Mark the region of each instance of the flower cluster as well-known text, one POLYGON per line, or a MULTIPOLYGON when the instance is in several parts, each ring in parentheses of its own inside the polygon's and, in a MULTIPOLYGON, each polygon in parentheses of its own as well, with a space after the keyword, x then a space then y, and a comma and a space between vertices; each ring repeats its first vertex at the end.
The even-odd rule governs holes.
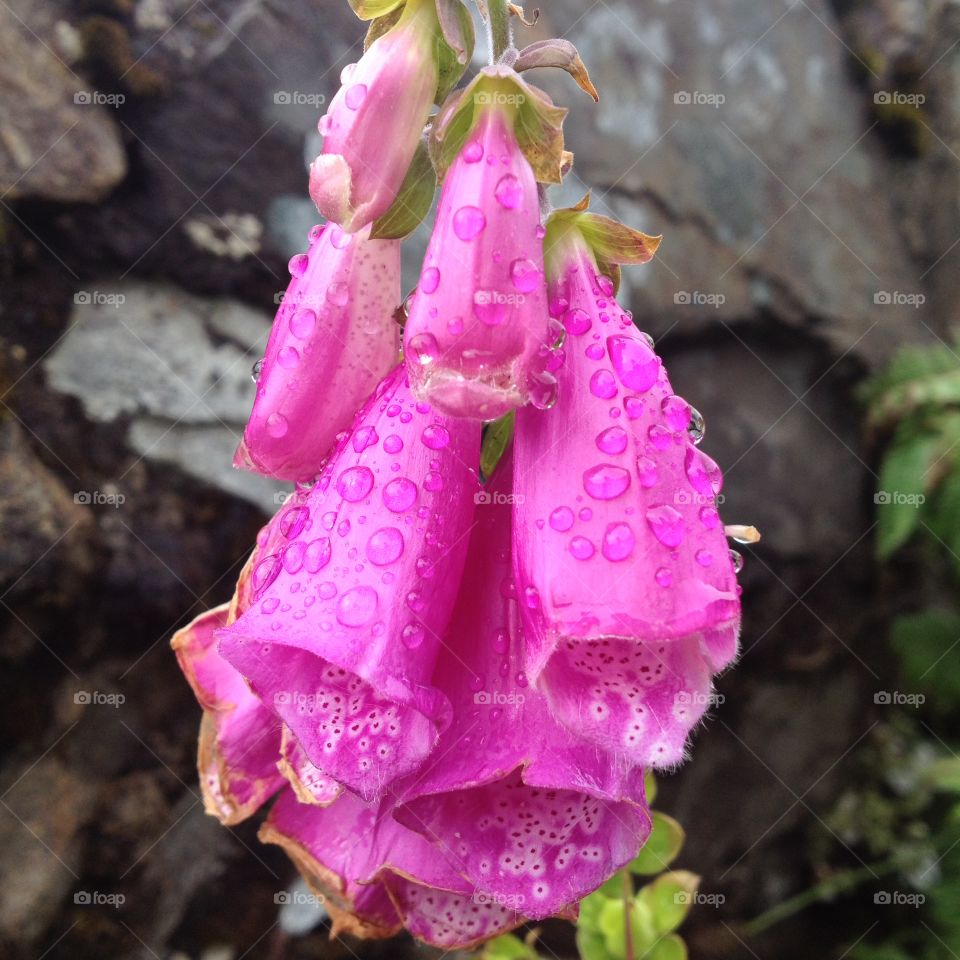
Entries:
POLYGON ((710 698, 712 678, 736 656, 740 609, 735 563, 716 509, 721 471, 697 446, 704 430, 698 413, 673 391, 653 344, 615 300, 618 264, 648 261, 658 241, 577 207, 544 215, 540 187, 570 161, 557 137, 562 113, 502 63, 451 96, 431 125, 431 164, 444 179, 436 221, 399 350, 400 240, 383 227, 403 197, 427 112, 467 31, 451 28, 451 0, 355 1, 377 7, 376 37, 321 121, 326 147, 311 171, 311 194, 330 222, 311 231, 309 251, 290 261, 291 282, 277 314, 236 465, 295 482, 297 488, 260 534, 230 604, 207 612, 174 636, 173 647, 203 709, 198 760, 206 810, 230 825, 270 805, 260 838, 281 845, 327 905, 336 930, 380 938, 402 930, 445 948, 471 946, 528 920, 575 915, 578 902, 634 858, 650 831, 643 770, 677 764, 710 698))

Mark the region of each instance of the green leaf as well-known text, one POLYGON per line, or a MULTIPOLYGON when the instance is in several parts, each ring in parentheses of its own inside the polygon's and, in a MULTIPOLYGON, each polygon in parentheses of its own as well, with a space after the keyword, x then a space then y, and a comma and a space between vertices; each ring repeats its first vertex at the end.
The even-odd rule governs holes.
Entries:
POLYGON ((657 784, 656 777, 652 770, 648 769, 645 773, 644 778, 645 797, 647 805, 651 806, 655 801, 657 793, 657 784))
POLYGON ((934 708, 945 711, 957 708, 960 704, 960 671, 953 668, 952 654, 960 654, 960 615, 948 611, 928 610, 920 613, 897 618, 891 628, 890 643, 899 658, 903 681, 908 690, 924 693, 934 708))
MULTIPOLYGON (((576 927, 576 941, 581 960, 623 960, 613 956, 607 946, 606 941, 600 929, 600 915, 609 898, 597 890, 580 902, 579 916, 576 927)), ((604 887, 616 882, 620 890, 621 877, 617 873, 604 887)), ((618 895, 615 890, 612 896, 618 895)))
POLYGON ((675 934, 671 934, 658 942, 647 954, 645 960, 688 960, 688 954, 686 945, 682 939, 675 934))
POLYGON ((671 933, 683 922, 693 904, 700 880, 698 876, 687 871, 674 871, 662 875, 642 888, 637 896, 638 901, 642 901, 647 907, 653 920, 654 928, 657 934, 671 933))
POLYGON ((537 960, 538 956, 535 950, 513 935, 504 935, 488 942, 482 955, 483 960, 537 960))
POLYGON ((439 78, 436 102, 441 104, 449 95, 463 75, 472 57, 475 45, 475 31, 472 17, 466 6, 459 0, 436 0, 437 11, 440 27, 440 35, 437 39, 437 59, 439 78))
POLYGON ((935 434, 925 433, 918 434, 901 430, 886 453, 880 471, 875 498, 877 513, 876 553, 881 560, 889 558, 914 532, 920 522, 920 509, 930 466, 935 460, 941 439, 935 434))
POLYGON ((508 447, 513 437, 514 429, 515 413, 511 412, 486 426, 483 437, 480 466, 482 475, 485 480, 490 478, 508 447))
POLYGON ((960 794, 960 757, 948 757, 934 762, 924 773, 923 780, 932 788, 940 791, 960 794))
POLYGON ((927 511, 924 518, 930 534, 949 555, 956 573, 960 574, 960 470, 956 461, 955 454, 948 462, 946 457, 942 457, 932 472, 940 468, 952 469, 950 473, 942 479, 937 488, 932 511, 927 511))
POLYGON ((368 21, 385 16, 404 4, 405 0, 349 0, 350 5, 356 15, 362 20, 368 21))
POLYGON ((425 141, 421 141, 394 202, 388 211, 372 225, 370 239, 400 239, 406 237, 420 224, 430 211, 436 191, 436 176, 428 152, 425 141))
MULTIPOLYGON (((604 939, 607 949, 614 958, 626 958, 627 954, 626 927, 626 905, 623 899, 606 901, 601 910, 598 925, 604 939)), ((637 898, 630 902, 630 925, 635 956, 642 957, 657 940, 655 919, 649 906, 637 898)))
POLYGON ((663 813, 653 811, 651 834, 637 857, 630 863, 628 869, 633 873, 641 876, 658 874, 666 869, 679 853, 685 840, 685 833, 677 821, 663 813))

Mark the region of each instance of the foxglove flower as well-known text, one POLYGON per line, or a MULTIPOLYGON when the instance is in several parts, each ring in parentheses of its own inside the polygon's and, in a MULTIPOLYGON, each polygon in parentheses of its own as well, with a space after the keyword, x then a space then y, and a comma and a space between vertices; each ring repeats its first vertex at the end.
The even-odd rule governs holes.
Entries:
POLYGON ((643 770, 622 765, 552 719, 543 695, 529 684, 524 673, 523 647, 510 559, 511 531, 510 485, 512 469, 509 457, 502 461, 482 500, 457 606, 436 671, 436 682, 452 700, 454 721, 421 771, 408 778, 398 790, 397 820, 434 841, 438 852, 452 857, 483 899, 511 905, 531 919, 543 919, 575 904, 636 856, 649 831, 649 816, 644 802, 643 770))
MULTIPOLYGON (((405 329, 405 349, 416 395, 451 415, 489 420, 550 391, 551 378, 544 374, 540 351, 549 337, 539 200, 535 175, 517 143, 510 107, 497 103, 482 107, 478 121, 446 176, 431 240, 405 329)), ((492 99, 492 94, 477 93, 475 97, 492 99)))
POLYGON ((341 77, 342 85, 318 127, 324 138, 323 151, 310 168, 310 195, 322 215, 352 234, 384 215, 393 204, 416 151, 440 78, 434 49, 440 41, 434 0, 408 0, 397 24, 370 46, 358 63, 345 67, 341 77))
POLYGON ((739 597, 734 567, 714 501, 721 488, 721 470, 696 446, 697 417, 687 402, 674 394, 660 359, 613 298, 613 282, 599 274, 593 257, 582 238, 551 261, 551 300, 567 331, 558 405, 550 411, 522 410, 517 415, 515 457, 518 495, 514 533, 517 586, 526 627, 528 672, 546 696, 557 718, 573 731, 633 763, 664 766, 681 760, 687 736, 708 704, 712 676, 735 656, 739 626, 739 597))
POLYGON ((314 479, 337 434, 349 426, 355 413, 376 385, 397 362, 400 332, 391 315, 400 300, 400 242, 370 239, 368 230, 352 237, 333 224, 313 228, 309 252, 294 257, 290 265, 292 278, 278 311, 259 372, 253 409, 234 464, 283 480, 302 481, 314 479))
POLYGON ((279 721, 251 692, 240 675, 218 654, 215 636, 217 630, 230 624, 248 595, 249 564, 241 576, 234 602, 208 611, 176 633, 171 642, 181 667, 204 711, 199 741, 198 766, 205 810, 225 824, 235 824, 247 818, 285 784, 275 765, 282 738, 279 721))
POLYGON ((451 614, 463 566, 478 484, 474 471, 479 455, 479 426, 438 416, 413 398, 402 365, 390 373, 355 419, 353 431, 343 438, 311 491, 296 495, 259 536, 257 561, 252 571, 252 604, 231 626, 219 632, 221 654, 247 679, 254 692, 284 721, 312 766, 368 799, 377 798, 391 782, 415 768, 432 751, 440 728, 449 721, 449 701, 430 683, 441 636, 451 614))
POLYGON ((367 803, 348 793, 326 808, 298 804, 289 791, 278 798, 260 832, 261 841, 282 845, 317 895, 322 896, 333 921, 333 934, 349 933, 368 938, 392 936, 403 927, 420 940, 444 949, 467 948, 522 924, 526 919, 508 899, 481 895, 462 875, 460 862, 450 851, 440 849, 396 821, 391 802, 367 803))

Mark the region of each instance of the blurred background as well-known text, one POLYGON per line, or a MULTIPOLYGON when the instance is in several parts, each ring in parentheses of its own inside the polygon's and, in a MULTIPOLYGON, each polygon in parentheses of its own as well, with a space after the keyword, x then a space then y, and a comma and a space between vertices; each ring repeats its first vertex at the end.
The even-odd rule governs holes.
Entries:
MULTIPOLYGON (((701 875, 701 896, 682 928, 693 959, 947 960, 960 954, 960 723, 960 361, 952 334, 960 276, 960 2, 949 0, 543 0, 538 26, 519 29, 518 44, 563 35, 577 43, 603 99, 595 107, 564 74, 530 76, 572 107, 566 133, 577 167, 556 203, 593 191, 593 207, 665 239, 654 263, 625 271, 624 297, 667 361, 675 387, 706 415, 706 448, 726 471, 725 521, 758 525, 764 542, 745 551, 743 658, 718 684, 718 705, 694 739, 694 761, 661 781, 657 806, 681 822, 689 835, 677 865, 701 875)), ((341 68, 359 57, 364 29, 340 0, 0 0, 0 949, 9 960, 112 958, 203 960, 440 957, 411 943, 329 942, 322 913, 299 894, 285 856, 256 842, 256 823, 228 831, 203 814, 193 763, 199 712, 167 646, 171 633, 203 609, 226 600, 260 526, 277 504, 273 485, 229 466, 254 394, 249 368, 261 356, 290 255, 302 251, 316 215, 306 195, 306 164, 320 148, 315 122, 337 90, 341 68)), ((569 926, 547 927, 543 955, 575 956, 569 926)), ((405 251, 411 287, 426 238, 421 230, 405 251)))

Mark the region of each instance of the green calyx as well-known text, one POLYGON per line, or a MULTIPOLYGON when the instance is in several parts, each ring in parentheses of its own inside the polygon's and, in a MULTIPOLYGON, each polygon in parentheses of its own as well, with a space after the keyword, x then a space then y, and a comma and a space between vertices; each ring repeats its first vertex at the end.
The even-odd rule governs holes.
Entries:
POLYGON ((561 278, 570 265, 585 255, 591 256, 595 262, 599 273, 610 278, 618 290, 621 266, 647 263, 653 258, 663 237, 648 235, 602 215, 589 212, 589 193, 574 207, 554 211, 547 220, 544 244, 546 274, 549 282, 555 282, 561 278))
POLYGON ((496 65, 482 70, 465 89, 454 91, 444 104, 434 123, 430 139, 430 154, 441 180, 461 150, 482 114, 489 109, 501 109, 512 123, 519 147, 530 164, 538 182, 553 184, 562 182, 562 170, 569 155, 565 153, 562 126, 568 110, 554 105, 545 93, 522 79, 511 67, 496 65))

